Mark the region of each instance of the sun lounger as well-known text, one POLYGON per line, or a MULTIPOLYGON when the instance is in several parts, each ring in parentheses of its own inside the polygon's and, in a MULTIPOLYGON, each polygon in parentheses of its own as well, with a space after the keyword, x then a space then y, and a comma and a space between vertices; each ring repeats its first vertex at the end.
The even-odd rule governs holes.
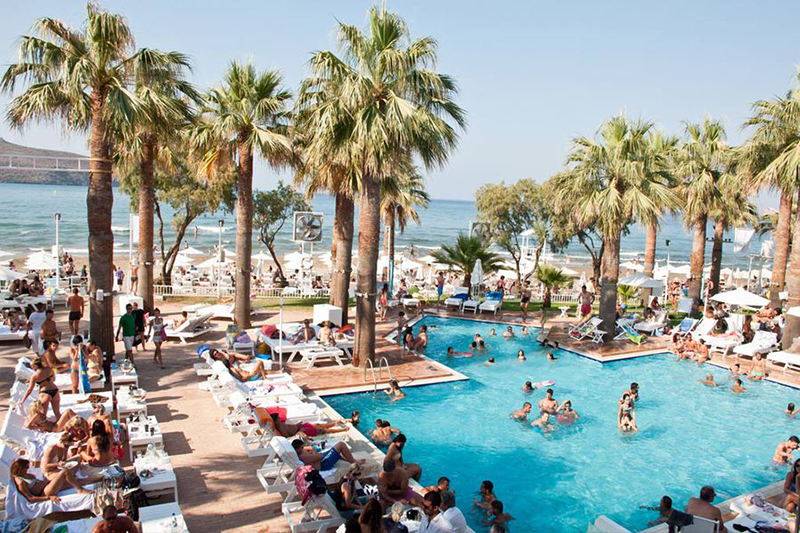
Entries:
POLYGON ((641 345, 645 338, 644 335, 634 330, 629 321, 624 319, 620 319, 616 321, 617 327, 622 331, 613 339, 626 339, 637 345, 641 345))
MULTIPOLYGON (((199 304, 193 304, 195 305, 185 306, 182 310, 188 313, 195 313, 198 317, 207 314, 212 314, 211 319, 223 319, 234 320, 235 306, 234 304, 217 304, 213 305, 199 304)), ((251 307, 251 316, 257 313, 257 308, 251 307)))
POLYGON ((754 336, 752 342, 739 345, 733 348, 733 353, 739 355, 753 358, 758 353, 763 354, 767 353, 776 347, 778 343, 776 334, 772 332, 762 331, 757 331, 754 336))
MULTIPOLYGON (((15 375, 17 379, 26 383, 28 382, 35 372, 30 365, 30 359, 26 357, 21 357, 18 361, 15 370, 15 375)), ((57 373, 55 376, 55 384, 60 391, 71 391, 72 387, 71 375, 67 373, 57 373)), ((92 390, 100 390, 105 388, 105 374, 101 373, 100 379, 90 383, 92 390)))
POLYGON ((742 343, 742 338, 739 334, 733 333, 727 333, 722 335, 703 335, 701 338, 709 348, 709 352, 717 352, 722 355, 723 359, 736 347, 742 343))
POLYGON ((418 298, 408 297, 402 299, 401 302, 404 308, 409 309, 407 308, 416 309, 419 307, 421 301, 418 298))
POLYGON ((501 308, 503 299, 503 293, 499 292, 494 292, 487 294, 487 298, 484 302, 479 305, 478 311, 482 313, 485 311, 490 312, 496 315, 501 308))
POLYGON ((477 300, 467 299, 462 305, 462 313, 465 313, 469 311, 473 312, 473 314, 477 314, 479 306, 480 306, 481 302, 477 300))
POLYGON ((568 331, 568 335, 573 338, 577 338, 582 330, 586 327, 593 317, 589 314, 588 316, 578 322, 578 323, 574 324, 572 328, 568 331))
POLYGON ((461 312, 464 303, 468 298, 468 287, 456 287, 455 292, 452 296, 445 299, 444 303, 446 309, 450 307, 454 307, 461 312))
POLYGON ((605 515, 600 515, 591 525, 590 531, 598 533, 632 533, 627 529, 613 521, 605 515))
POLYGON ((633 326, 635 330, 653 335, 665 327, 668 314, 668 310, 662 310, 657 312, 655 318, 650 321, 645 321, 637 323, 633 326))
POLYGON ((701 337, 704 335, 710 334, 716 324, 717 320, 713 318, 703 317, 700 321, 690 333, 692 334, 692 337, 701 337))
POLYGON ((676 332, 683 335, 692 331, 692 330, 698 322, 696 319, 691 318, 687 317, 682 320, 676 328, 676 332))
MULTIPOLYGON (((313 340, 307 343, 303 342, 293 344, 284 338, 282 345, 279 339, 266 338, 261 335, 260 340, 267 344, 273 356, 274 361, 280 353, 284 356, 286 365, 293 362, 294 358, 298 356, 303 349, 320 347, 319 341, 313 340)), ((336 340, 336 346, 344 351, 348 357, 352 357, 352 350, 354 346, 354 341, 350 340, 336 340)))
POLYGON ((0 342, 7 341, 21 341, 25 335, 25 330, 19 330, 15 332, 12 332, 10 327, 6 326, 0 326, 0 342))
POLYGON ((320 346, 318 347, 310 347, 299 352, 302 357, 300 363, 301 365, 305 364, 305 369, 311 369, 317 361, 330 360, 336 362, 340 367, 344 366, 342 360, 344 354, 343 350, 336 347, 328 347, 320 346))
POLYGON ((285 518, 288 523, 291 533, 311 532, 324 533, 343 524, 345 520, 340 514, 329 494, 325 493, 311 498, 304 503, 298 494, 293 483, 281 508, 285 518))
POLYGON ((602 318, 598 317, 591 318, 574 331, 570 331, 570 337, 578 341, 582 341, 588 338, 589 339, 596 343, 601 343, 606 332, 598 329, 598 328, 603 322, 602 318))
POLYGON ((789 370, 800 371, 800 354, 793 353, 785 351, 778 351, 767 354, 767 360, 776 363, 782 364, 784 375, 789 370))
POLYGON ((678 302, 677 308, 676 312, 678 313, 691 314, 692 308, 692 298, 680 298, 678 302))
POLYGON ((208 313, 192 317, 176 328, 166 327, 165 330, 167 338, 178 338, 182 344, 187 344, 187 340, 193 339, 207 332, 210 327, 208 321, 212 318, 212 314, 208 313))

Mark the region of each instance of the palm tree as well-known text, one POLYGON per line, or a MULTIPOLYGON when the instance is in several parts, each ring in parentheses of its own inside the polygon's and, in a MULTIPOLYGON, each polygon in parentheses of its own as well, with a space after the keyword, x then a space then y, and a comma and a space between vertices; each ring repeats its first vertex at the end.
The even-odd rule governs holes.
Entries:
POLYGON ((292 93, 282 88, 282 77, 277 70, 257 71, 253 64, 233 61, 229 67, 221 86, 210 90, 206 96, 206 103, 197 124, 190 133, 195 150, 202 155, 204 172, 212 177, 219 165, 235 164, 237 169, 236 202, 236 230, 235 319, 240 328, 249 328, 251 307, 250 294, 253 219, 253 173, 254 153, 258 152, 273 168, 289 164, 293 156, 291 144, 287 136, 287 105, 292 93))
POLYGON ((800 150, 800 93, 797 88, 782 98, 754 103, 752 115, 744 124, 755 129, 749 141, 742 149, 743 160, 752 185, 756 188, 767 186, 780 193, 779 211, 774 231, 775 246, 772 276, 770 282, 770 298, 773 306, 780 306, 780 293, 783 289, 786 279, 787 263, 791 241, 791 223, 793 198, 800 188, 800 160, 796 157, 800 150))
MULTIPOLYGON (((671 169, 678 142, 677 137, 664 135, 660 132, 653 132, 647 136, 647 146, 650 156, 653 160, 650 166, 654 174, 651 179, 661 179, 669 185, 673 185, 673 177, 671 173, 671 169)), ((660 223, 664 211, 675 209, 675 204, 657 206, 661 209, 642 220, 646 231, 644 266, 644 274, 653 278, 655 263, 657 236, 660 223)))
POLYGON ((623 303, 623 304, 627 305, 628 301, 636 297, 638 290, 637 288, 630 285, 622 284, 618 286, 618 294, 623 303))
POLYGON ((376 7, 369 10, 369 27, 367 33, 347 24, 339 24, 338 37, 341 57, 330 51, 316 52, 311 59, 312 73, 305 86, 308 91, 327 92, 321 103, 305 110, 312 127, 307 129, 309 150, 335 158, 346 153, 345 160, 354 164, 359 180, 359 255, 356 300, 357 320, 354 365, 375 357, 375 308, 381 212, 381 181, 392 173, 397 158, 417 156, 426 168, 443 165, 458 141, 454 126, 465 125, 464 113, 453 101, 456 90, 453 80, 430 69, 436 62, 436 41, 429 37, 412 40, 403 18, 376 7))
POLYGON ((138 254, 139 266, 138 294, 143 300, 144 308, 149 311, 153 308, 154 259, 153 255, 154 233, 155 179, 156 165, 166 168, 172 167, 172 154, 167 140, 181 134, 186 124, 192 120, 191 102, 200 102, 200 96, 192 85, 184 79, 190 68, 189 58, 178 52, 163 53, 155 50, 146 49, 141 51, 134 65, 134 89, 142 111, 133 122, 126 122, 116 125, 120 139, 119 159, 123 166, 137 166, 140 175, 138 196, 139 230, 138 254))
POLYGON ((476 237, 471 237, 462 233, 458 236, 454 246, 442 245, 441 250, 432 253, 438 262, 461 269, 464 274, 464 286, 471 287, 471 276, 477 260, 481 260, 483 274, 489 274, 498 270, 502 260, 500 256, 490 251, 488 243, 476 237))
POLYGON ((535 271, 536 279, 544 286, 544 290, 542 307, 545 309, 551 307, 551 293, 554 288, 570 283, 573 280, 560 269, 546 264, 538 265, 535 271))
POLYGON ((676 173, 683 181, 679 191, 685 202, 684 213, 684 224, 694 228, 693 244, 690 259, 690 275, 689 296, 692 300, 692 314, 697 312, 701 295, 705 254, 706 231, 709 214, 713 207, 718 204, 721 196, 719 183, 726 170, 731 152, 725 141, 725 132, 721 122, 705 117, 702 124, 687 123, 685 127, 686 139, 683 143, 678 158, 676 173))
POLYGON ((616 316, 617 284, 619 276, 620 241, 623 230, 632 222, 650 219, 660 213, 662 206, 676 203, 675 193, 652 167, 654 161, 647 147, 647 136, 653 126, 650 122, 630 121, 623 115, 611 119, 602 125, 597 136, 592 139, 584 137, 575 139, 568 160, 568 170, 551 178, 560 202, 571 202, 572 215, 582 225, 593 224, 603 239, 604 250, 602 255, 600 312, 607 341, 613 337, 616 316))
POLYGON ((113 330, 113 297, 97 299, 98 291, 107 295, 112 295, 113 234, 111 228, 111 217, 113 201, 112 178, 112 141, 109 125, 114 122, 132 121, 138 113, 139 101, 128 89, 133 68, 142 52, 136 52, 132 32, 123 16, 103 10, 88 2, 86 21, 81 29, 75 29, 57 19, 41 18, 32 27, 34 35, 22 36, 19 48, 19 62, 10 65, 4 75, 0 86, 4 92, 12 93, 18 80, 28 83, 28 88, 12 100, 7 111, 7 118, 12 127, 21 128, 33 120, 61 121, 69 129, 89 132, 90 166, 89 187, 87 195, 88 218, 90 330, 92 339, 110 356, 114 353, 113 330))
POLYGON ((382 191, 382 210, 385 223, 384 249, 390 264, 394 265, 396 225, 403 234, 409 220, 419 225, 421 221, 416 207, 427 207, 430 199, 425 189, 424 180, 415 167, 409 163, 410 169, 405 169, 384 179, 382 191))

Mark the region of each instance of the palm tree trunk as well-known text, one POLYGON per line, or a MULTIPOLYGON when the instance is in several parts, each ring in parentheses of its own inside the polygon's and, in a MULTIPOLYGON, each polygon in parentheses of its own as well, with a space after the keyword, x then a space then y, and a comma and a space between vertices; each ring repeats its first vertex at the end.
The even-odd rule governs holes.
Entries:
POLYGON ((154 298, 153 291, 154 263, 153 254, 154 232, 154 206, 155 200, 154 179, 155 141, 154 136, 148 136, 143 145, 140 168, 141 179, 139 195, 139 231, 138 254, 139 265, 137 294, 143 299, 143 308, 148 312, 152 311, 154 298))
POLYGON ((603 340, 608 343, 615 336, 616 318, 617 284, 619 278, 620 252, 620 242, 621 234, 618 230, 604 239, 605 248, 602 256, 601 279, 601 293, 599 309, 599 314, 603 321, 602 330, 606 332, 603 340))
POLYGON ((394 263, 395 255, 395 213, 393 206, 387 217, 387 221, 385 230, 387 243, 387 263, 389 270, 388 274, 389 278, 390 287, 394 288, 393 286, 393 282, 395 267, 394 263))
POLYGON ((655 257, 657 237, 657 225, 654 223, 649 223, 646 228, 645 256, 644 257, 644 273, 646 276, 653 277, 655 262, 655 257))
MULTIPOLYGON (((786 280, 786 287, 789 293, 786 308, 787 309, 800 305, 800 244, 800 212, 800 208, 798 208, 798 213, 795 218, 792 239, 795 245, 791 247, 791 253, 786 280)), ((793 342, 800 334, 800 318, 791 313, 786 313, 786 320, 781 342, 783 350, 791 348, 793 342)), ((800 189, 798 189, 798 205, 800 205, 800 189)))
POLYGON ((549 286, 545 285, 544 290, 542 306, 543 309, 547 309, 551 307, 551 289, 549 286))
POLYGON ((692 300, 692 305, 691 310, 693 315, 697 313, 701 297, 703 275, 706 233, 707 215, 701 215, 695 223, 693 243, 690 261, 690 268, 691 276, 688 295, 692 300))
POLYGON ((107 128, 104 114, 105 92, 95 90, 92 95, 91 107, 92 119, 90 139, 90 153, 91 151, 89 186, 87 195, 89 270, 90 334, 108 358, 113 358, 114 351, 113 304, 113 234, 111 230, 113 198, 111 154, 111 145, 107 137, 107 128), (97 299, 98 291, 102 291, 103 299, 97 299))
POLYGON ((781 303, 779 293, 783 291, 786 278, 787 261, 791 242, 791 227, 792 205, 793 198, 791 194, 781 193, 780 200, 777 226, 775 232, 775 247, 773 269, 770 285, 770 293, 771 307, 779 308, 781 303))
POLYGON ((333 239, 336 252, 331 287, 330 304, 342 309, 342 325, 348 323, 349 294, 350 278, 352 267, 352 257, 354 214, 354 199, 344 194, 337 194, 335 200, 335 218, 333 239))
POLYGON ((245 134, 241 134, 238 141, 238 164, 239 162, 237 189, 236 225, 235 311, 234 316, 239 327, 245 329, 250 327, 250 318, 251 304, 250 300, 252 236, 253 206, 252 180, 253 172, 253 157, 252 148, 245 143, 245 134))
POLYGON ((353 366, 365 366, 368 359, 374 362, 375 352, 375 309, 377 274, 377 264, 380 238, 381 194, 380 180, 374 176, 365 173, 360 191, 359 212, 359 242, 358 247, 359 253, 356 302, 356 327, 355 350, 353 358, 353 366))
POLYGON ((723 252, 724 222, 719 220, 715 224, 714 237, 712 249, 710 276, 712 286, 709 291, 709 296, 719 293, 722 256, 723 252))

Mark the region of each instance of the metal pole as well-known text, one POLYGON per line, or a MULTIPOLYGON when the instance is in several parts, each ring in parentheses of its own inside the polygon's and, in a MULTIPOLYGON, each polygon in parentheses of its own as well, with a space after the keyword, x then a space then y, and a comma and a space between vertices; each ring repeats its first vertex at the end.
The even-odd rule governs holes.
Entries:
MULTIPOLYGON (((132 264, 133 252, 132 247, 133 249, 133 215, 129 212, 129 275, 131 270, 132 264)), ((127 275, 128 283, 128 291, 130 294, 132 287, 132 283, 131 276, 127 275)))
POLYGON ((282 358, 283 332, 282 328, 283 324, 283 312, 284 300, 283 295, 281 292, 279 303, 279 348, 278 352, 279 360, 279 369, 282 370, 283 366, 282 358))
POLYGON ((746 290, 749 290, 750 279, 751 275, 753 258, 753 255, 750 255, 749 258, 748 274, 747 277, 745 287, 746 290))
POLYGON ((763 278, 764 256, 759 255, 759 269, 758 284, 756 288, 755 293, 760 295, 761 293, 762 284, 763 278))
POLYGON ((59 236, 59 230, 61 215, 60 213, 54 213, 55 225, 55 252, 56 258, 56 289, 58 289, 60 280, 60 262, 61 254, 60 256, 59 236))
POLYGON ((218 239, 217 262, 217 295, 219 299, 221 296, 221 280, 222 258, 222 238, 221 240, 224 224, 224 220, 219 218, 218 223, 218 239))

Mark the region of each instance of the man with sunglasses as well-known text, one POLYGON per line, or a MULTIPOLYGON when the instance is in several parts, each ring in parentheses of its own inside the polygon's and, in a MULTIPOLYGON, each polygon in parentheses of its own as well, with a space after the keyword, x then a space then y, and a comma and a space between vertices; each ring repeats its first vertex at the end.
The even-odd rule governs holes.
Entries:
POLYGON ((432 491, 425 494, 423 501, 423 515, 418 532, 421 533, 456 533, 450 522, 446 519, 440 509, 441 505, 441 494, 436 491, 432 491))
POLYGON ((713 505, 713 501, 716 495, 713 486, 703 486, 700 491, 699 498, 690 498, 686 508, 686 513, 718 522, 719 526, 718 532, 722 533, 728 532, 723 523, 722 513, 719 508, 713 505))

